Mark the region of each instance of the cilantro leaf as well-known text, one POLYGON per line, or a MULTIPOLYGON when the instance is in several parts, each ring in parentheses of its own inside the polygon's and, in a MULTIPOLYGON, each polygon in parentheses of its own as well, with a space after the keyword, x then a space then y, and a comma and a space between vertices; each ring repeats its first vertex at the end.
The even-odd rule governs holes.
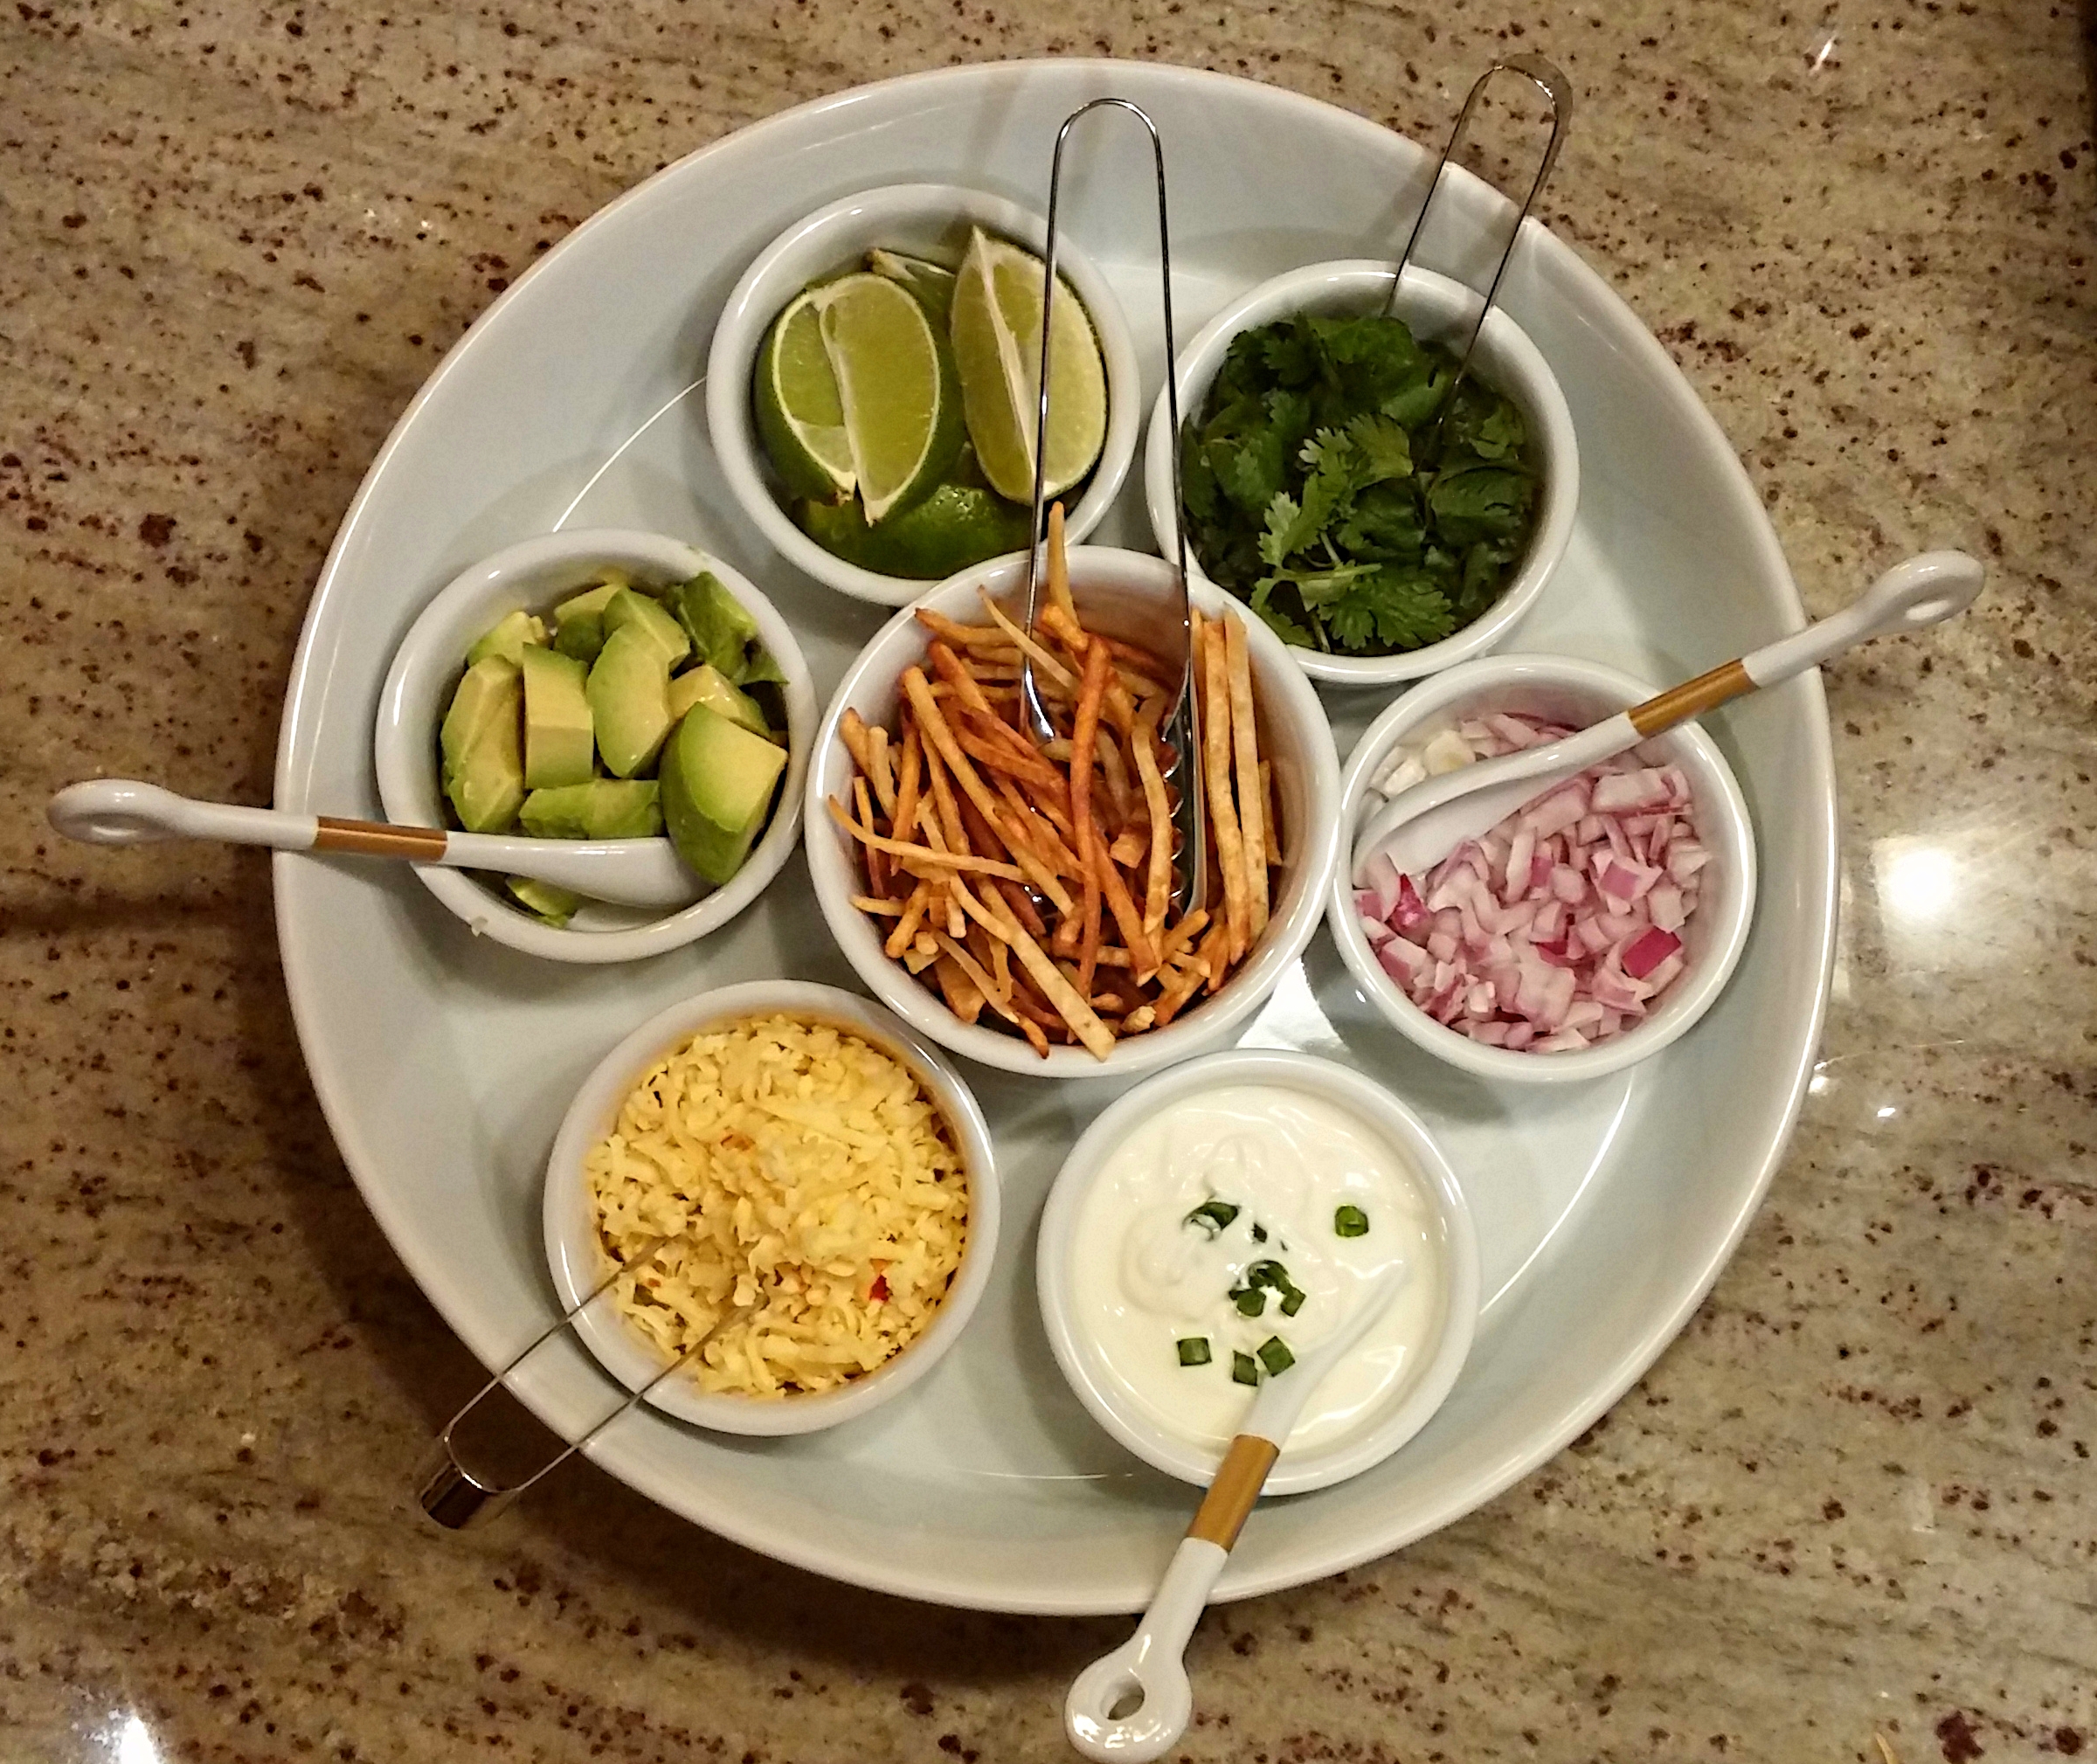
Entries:
POLYGON ((1478 465, 1439 471, 1427 489, 1427 504, 1436 531, 1450 544, 1464 549, 1480 541, 1507 538, 1519 530, 1527 512, 1533 483, 1526 474, 1495 465, 1478 465))
POLYGON ((1267 578, 1254 590, 1249 603, 1252 610, 1264 620, 1285 643, 1304 647, 1318 647, 1317 637, 1310 626, 1298 621, 1274 604, 1274 591, 1280 583, 1275 578, 1267 578))
POLYGON ((1414 466, 1408 437, 1403 425, 1379 411, 1359 415, 1348 424, 1347 433, 1364 460, 1364 486, 1410 477, 1414 466))

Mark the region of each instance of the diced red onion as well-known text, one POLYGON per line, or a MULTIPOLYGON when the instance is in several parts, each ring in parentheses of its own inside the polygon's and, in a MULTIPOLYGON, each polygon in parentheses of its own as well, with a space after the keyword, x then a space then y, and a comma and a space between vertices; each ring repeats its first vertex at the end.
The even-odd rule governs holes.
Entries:
MULTIPOLYGON (((1362 929, 1384 970, 1419 1009, 1481 1044, 1542 1053, 1574 1051, 1598 1044, 1637 1025, 1686 967, 1683 930, 1698 908, 1701 878, 1713 854, 1696 836, 1692 794, 1681 767, 1651 765, 1630 754, 1560 783, 1478 840, 1465 842, 1419 880, 1400 875, 1386 853, 1374 854, 1356 879, 1362 929)), ((1436 752, 1423 759, 1421 749, 1395 756, 1377 787, 1399 791, 1461 760, 1450 749, 1459 741, 1474 758, 1490 758, 1561 737, 1570 730, 1516 712, 1466 719, 1436 739, 1436 752)))

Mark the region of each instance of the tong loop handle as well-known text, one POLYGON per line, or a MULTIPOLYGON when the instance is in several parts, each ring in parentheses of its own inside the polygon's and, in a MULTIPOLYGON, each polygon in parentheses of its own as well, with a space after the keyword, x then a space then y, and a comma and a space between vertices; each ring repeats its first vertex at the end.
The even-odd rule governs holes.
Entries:
POLYGON ((1383 310, 1385 317, 1394 315, 1401 280, 1441 189, 1443 173, 1463 142, 1474 112, 1491 80, 1505 71, 1526 77, 1544 95, 1549 107, 1551 131, 1534 176, 1499 259, 1460 356, 1457 370, 1441 406, 1444 414, 1450 408, 1486 318, 1495 303, 1500 284, 1526 223, 1553 169, 1574 107, 1574 91, 1568 76, 1552 62, 1540 55, 1523 54, 1497 59, 1472 85, 1439 159, 1427 194, 1395 266, 1383 310))

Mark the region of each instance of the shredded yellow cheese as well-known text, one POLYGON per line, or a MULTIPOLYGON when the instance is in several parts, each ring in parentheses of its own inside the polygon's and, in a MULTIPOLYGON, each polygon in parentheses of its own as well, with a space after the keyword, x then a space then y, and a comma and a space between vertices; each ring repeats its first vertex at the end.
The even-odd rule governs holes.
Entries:
POLYGON ((932 1319, 963 1257, 969 1208, 966 1170, 939 1110, 907 1065, 856 1034, 833 1025, 776 1015, 700 1034, 669 1053, 627 1095, 610 1135, 588 1153, 585 1168, 603 1247, 616 1262, 636 1263, 612 1288, 620 1312, 668 1356, 687 1354, 695 1380, 706 1391, 772 1396, 829 1390, 877 1367, 917 1337, 932 1319))

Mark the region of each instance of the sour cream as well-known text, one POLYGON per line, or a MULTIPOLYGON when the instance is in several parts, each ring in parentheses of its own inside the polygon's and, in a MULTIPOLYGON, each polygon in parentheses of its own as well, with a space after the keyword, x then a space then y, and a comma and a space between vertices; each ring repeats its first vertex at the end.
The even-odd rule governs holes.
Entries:
POLYGON ((1393 1261, 1404 1260, 1410 1276, 1386 1314, 1314 1391, 1287 1443, 1298 1450, 1334 1442, 1398 1399, 1434 1352, 1446 1307, 1446 1281, 1430 1195, 1401 1149, 1360 1116, 1325 1098, 1278 1085, 1230 1085, 1167 1103, 1112 1152, 1085 1198, 1070 1245, 1072 1325, 1093 1341, 1129 1405, 1188 1442, 1221 1450, 1237 1429, 1256 1390, 1242 1379, 1279 1344, 1300 1357, 1337 1328, 1393 1261))

